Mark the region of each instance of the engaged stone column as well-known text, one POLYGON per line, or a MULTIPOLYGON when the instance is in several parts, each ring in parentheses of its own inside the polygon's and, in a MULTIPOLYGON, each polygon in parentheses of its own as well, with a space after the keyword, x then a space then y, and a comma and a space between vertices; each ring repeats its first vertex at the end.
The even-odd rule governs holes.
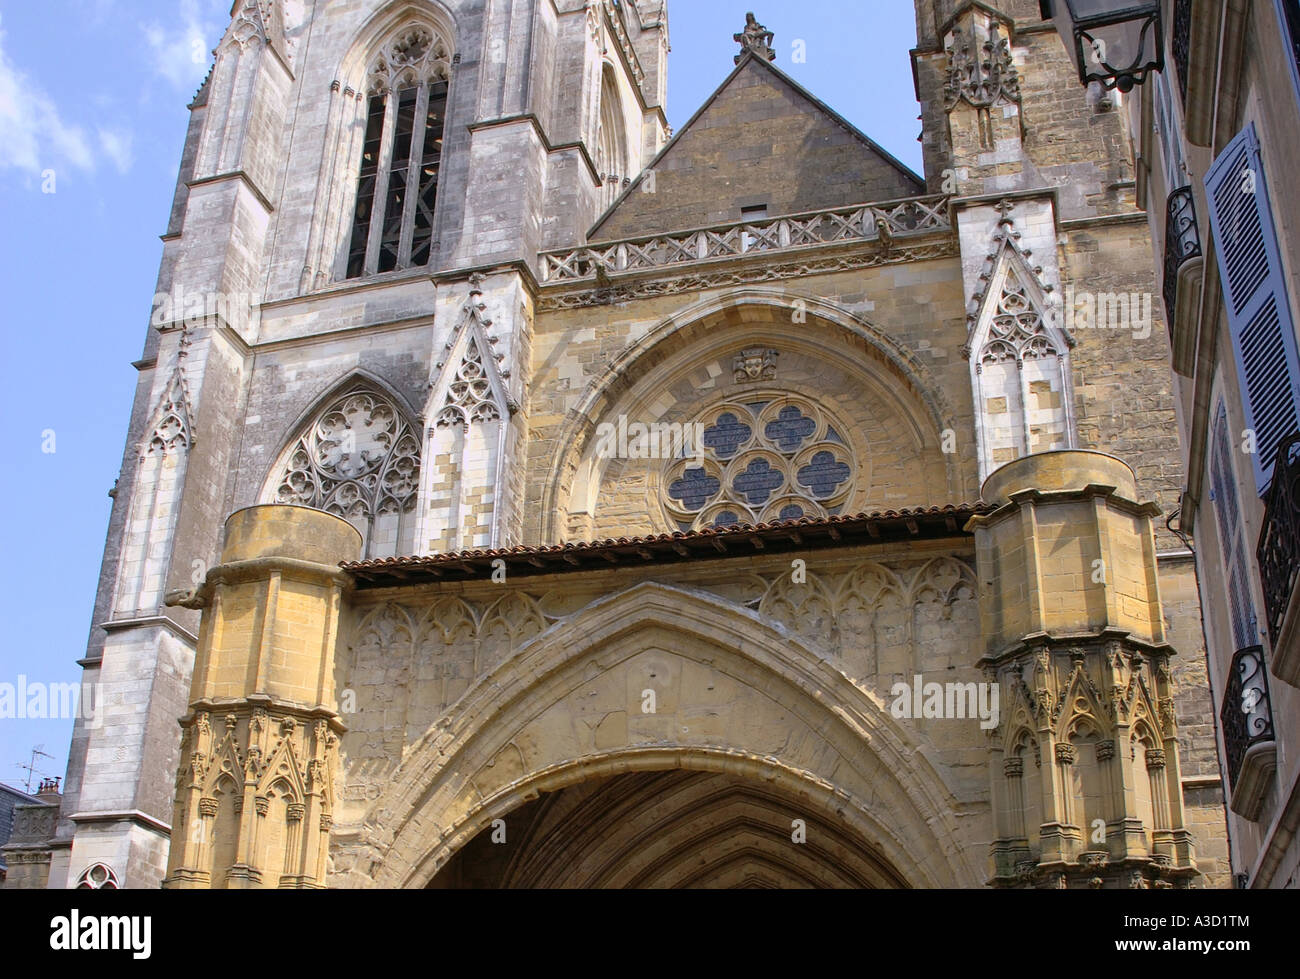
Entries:
POLYGON ((197 593, 171 598, 172 603, 203 609, 189 713, 181 722, 184 731, 166 888, 307 888, 324 886, 324 858, 334 802, 330 787, 341 732, 334 682, 334 661, 340 605, 350 581, 337 565, 360 556, 361 535, 344 520, 317 510, 293 506, 260 506, 239 511, 228 518, 221 566, 212 570, 197 593))

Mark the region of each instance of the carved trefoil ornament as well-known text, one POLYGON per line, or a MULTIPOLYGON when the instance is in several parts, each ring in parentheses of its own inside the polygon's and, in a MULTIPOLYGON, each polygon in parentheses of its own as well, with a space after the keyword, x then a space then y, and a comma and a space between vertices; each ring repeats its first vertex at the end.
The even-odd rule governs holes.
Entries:
POLYGON ((447 359, 440 361, 434 368, 442 377, 433 383, 434 393, 431 403, 434 424, 438 427, 459 426, 468 429, 471 425, 501 419, 505 413, 513 414, 517 407, 507 395, 505 384, 511 373, 502 367, 504 354, 494 352, 500 338, 489 332, 494 322, 485 316, 486 306, 482 301, 481 279, 476 276, 471 279, 471 291, 456 332, 443 349, 447 359), (450 373, 447 368, 454 362, 457 366, 450 373))
POLYGON ((779 351, 768 348, 745 349, 736 355, 733 366, 735 383, 740 384, 771 380, 775 378, 779 351))
POLYGON ((154 414, 153 424, 146 442, 142 449, 142 455, 168 455, 187 450, 193 442, 191 423, 192 411, 184 372, 182 355, 179 359, 173 376, 154 414))
POLYGON ((1076 447, 1070 360, 1073 338, 1057 324, 1051 299, 1052 285, 1043 282, 1041 266, 1031 265, 1032 251, 1021 248, 1011 215, 1012 205, 1005 200, 998 208, 1002 215, 992 251, 988 255, 979 290, 972 298, 968 342, 962 353, 969 359, 976 406, 977 448, 981 478, 1007 462, 1035 453, 1076 447))
POLYGON ((269 39, 267 27, 269 8, 262 0, 246 0, 236 8, 227 36, 239 44, 241 48, 245 48, 255 39, 264 44, 269 39))
POLYGON ((476 343, 471 343, 468 347, 447 392, 445 405, 436 420, 437 426, 466 425, 500 419, 501 415, 493 399, 491 385, 480 349, 476 343))
POLYGON ((169 567, 169 557, 184 488, 190 449, 194 445, 193 409, 187 383, 185 367, 189 342, 188 334, 182 333, 170 378, 161 393, 140 440, 126 529, 118 556, 118 576, 113 603, 114 615, 125 616, 156 609, 162 598, 169 567))

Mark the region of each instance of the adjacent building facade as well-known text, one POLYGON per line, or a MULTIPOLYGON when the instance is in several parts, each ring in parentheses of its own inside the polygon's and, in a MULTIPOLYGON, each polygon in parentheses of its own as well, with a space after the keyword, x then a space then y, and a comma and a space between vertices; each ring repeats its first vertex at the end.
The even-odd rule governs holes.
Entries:
POLYGON ((48 842, 53 833, 59 810, 60 795, 57 780, 42 780, 35 795, 0 783, 0 884, 15 889, 45 886, 50 855, 48 842))
POLYGON ((1167 70, 1151 79, 1127 104, 1137 161, 1138 201, 1148 211, 1169 322, 1180 436, 1187 483, 1174 527, 1194 545, 1201 586, 1212 690, 1229 801, 1233 872, 1240 887, 1300 886, 1300 644, 1300 605, 1294 593, 1300 560, 1300 375, 1296 333, 1300 318, 1300 189, 1292 169, 1300 155, 1300 5, 1293 0, 1168 0, 1161 5, 1167 70))
POLYGON ((837 886, 1226 887, 1228 851, 1193 553, 1166 521, 1186 487, 1168 342, 1123 112, 1083 91, 1035 0, 918 0, 913 67, 922 114, 925 175, 914 174, 778 68, 772 33, 750 16, 708 102, 674 135, 663 116, 669 32, 664 0, 356 0, 322 3, 240 0, 192 112, 84 668, 107 711, 76 729, 60 818, 48 841, 47 886, 69 886, 102 865, 122 887, 837 886), (1082 285, 1139 298, 1123 331, 1060 316, 1082 285))

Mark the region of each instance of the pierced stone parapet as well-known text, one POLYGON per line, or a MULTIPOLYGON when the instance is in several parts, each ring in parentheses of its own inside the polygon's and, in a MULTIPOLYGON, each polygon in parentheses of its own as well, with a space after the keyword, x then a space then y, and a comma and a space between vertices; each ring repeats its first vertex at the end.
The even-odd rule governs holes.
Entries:
POLYGON ((947 209, 948 197, 928 197, 826 210, 755 222, 738 222, 679 233, 597 244, 542 254, 542 281, 549 283, 595 279, 606 275, 685 265, 720 259, 740 258, 755 254, 793 251, 803 248, 850 242, 877 242, 888 248, 895 240, 935 233, 950 233, 952 228, 947 209))

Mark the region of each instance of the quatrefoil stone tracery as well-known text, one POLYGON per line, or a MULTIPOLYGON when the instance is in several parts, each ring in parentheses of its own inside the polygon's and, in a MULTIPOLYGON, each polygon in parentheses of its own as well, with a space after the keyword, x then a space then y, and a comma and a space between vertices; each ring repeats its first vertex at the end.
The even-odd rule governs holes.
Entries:
POLYGON ((840 433, 844 428, 813 402, 780 393, 754 393, 741 402, 722 403, 704 414, 704 457, 677 458, 664 471, 662 502, 669 519, 684 530, 825 516, 839 512, 851 496, 856 470, 851 450, 840 433))

